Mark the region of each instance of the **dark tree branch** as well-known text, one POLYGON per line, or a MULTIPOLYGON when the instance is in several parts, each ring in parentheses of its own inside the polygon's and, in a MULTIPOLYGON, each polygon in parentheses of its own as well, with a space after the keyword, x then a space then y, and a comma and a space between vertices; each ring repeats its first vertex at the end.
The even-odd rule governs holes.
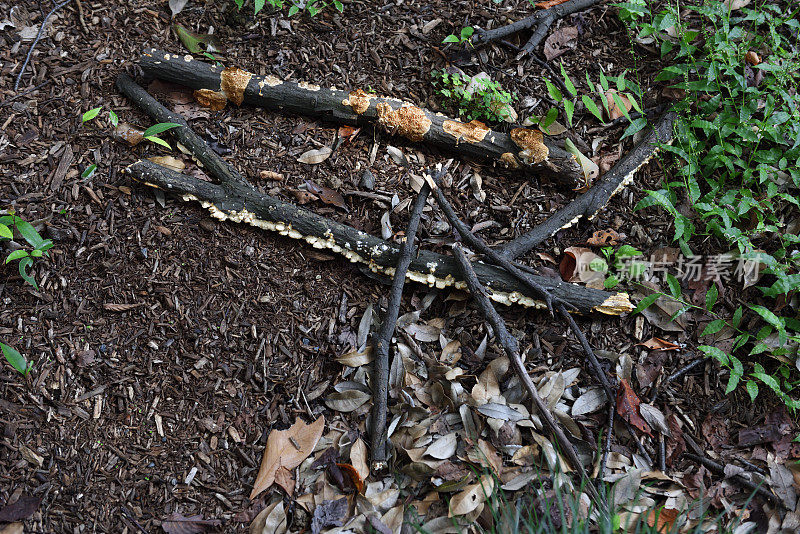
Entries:
POLYGON ((523 48, 523 53, 528 53, 541 42, 554 22, 571 14, 585 10, 599 2, 599 0, 570 0, 564 3, 545 10, 540 10, 525 18, 504 26, 490 30, 478 31, 471 39, 472 44, 477 45, 484 44, 497 39, 501 39, 523 30, 534 28, 533 36, 523 48))
MULTIPOLYGON (((372 427, 371 444, 371 471, 377 475, 387 471, 388 444, 386 419, 388 407, 389 350, 398 318, 407 271, 412 259, 415 238, 423 210, 430 192, 430 188, 427 182, 421 188, 413 207, 393 278, 386 313, 374 346, 374 354, 372 384, 372 396, 373 404, 371 414, 372 427)), ((447 172, 440 169, 439 173, 447 172)))
POLYGON ((152 48, 142 56, 139 64, 148 75, 199 90, 213 91, 223 103, 227 100, 288 113, 322 118, 331 122, 364 125, 380 125, 390 133, 394 133, 414 142, 423 142, 460 155, 522 168, 550 175, 561 182, 575 186, 583 182, 583 173, 579 164, 571 154, 550 138, 540 136, 538 131, 519 128, 508 134, 492 130, 477 121, 464 123, 393 98, 379 97, 360 90, 351 92, 330 88, 325 88, 302 82, 283 81, 271 76, 258 76, 237 68, 226 69, 182 55, 171 54, 152 48))
POLYGON ((50 12, 45 15, 42 21, 36 36, 30 47, 19 73, 16 78, 14 86, 14 90, 17 91, 22 77, 31 58, 34 50, 39 41, 41 40, 44 29, 49 18, 56 12, 64 7, 72 0, 64 0, 64 1, 55 5, 50 12))
POLYGON ((575 224, 582 218, 594 218, 600 210, 604 208, 612 196, 625 186, 639 168, 648 162, 657 149, 657 144, 670 142, 673 135, 672 127, 677 116, 675 112, 667 112, 656 124, 644 138, 609 171, 604 175, 601 181, 567 205, 556 212, 542 223, 526 233, 496 248, 499 253, 509 259, 514 259, 526 253, 561 230, 575 224))

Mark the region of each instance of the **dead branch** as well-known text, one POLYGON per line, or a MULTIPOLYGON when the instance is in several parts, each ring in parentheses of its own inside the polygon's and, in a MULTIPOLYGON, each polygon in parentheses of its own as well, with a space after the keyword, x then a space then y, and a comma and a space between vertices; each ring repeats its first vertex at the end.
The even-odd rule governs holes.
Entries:
POLYGON ((530 231, 496 248, 501 255, 509 259, 514 259, 526 253, 545 240, 556 234, 559 230, 568 228, 583 218, 593 219, 607 204, 612 196, 633 180, 636 171, 650 160, 657 150, 658 143, 669 143, 673 137, 673 125, 677 115, 671 111, 663 115, 643 139, 627 154, 595 185, 530 231))
POLYGON ((515 128, 508 134, 492 130, 478 120, 465 123, 393 98, 379 97, 359 89, 350 92, 333 88, 324 88, 305 82, 282 81, 274 76, 257 76, 236 67, 225 68, 196 60, 188 55, 177 55, 150 48, 141 58, 140 65, 148 75, 195 89, 198 97, 222 106, 229 100, 239 105, 245 104, 288 113, 316 117, 336 123, 367 125, 379 125, 391 134, 399 135, 413 142, 424 142, 459 155, 502 164, 514 168, 524 168, 546 174, 568 185, 576 187, 583 182, 583 173, 579 164, 572 155, 554 141, 535 129, 515 128))
MULTIPOLYGON (((399 248, 395 244, 357 230, 345 224, 320 216, 312 211, 264 194, 249 184, 245 178, 207 147, 192 145, 194 138, 200 139, 180 116, 166 109, 128 76, 122 73, 117 79, 117 88, 157 121, 182 124, 169 131, 186 147, 194 146, 191 153, 222 183, 216 184, 182 174, 148 161, 140 161, 125 169, 133 178, 146 185, 171 192, 185 199, 201 202, 218 219, 246 223, 304 241, 318 248, 326 248, 345 256, 352 261, 367 264, 372 270, 391 274, 399 257, 399 248)), ((595 311, 615 315, 632 310, 632 306, 625 293, 611 293, 533 276, 534 280, 555 298, 567 303, 583 313, 595 311)), ((450 286, 465 287, 452 257, 422 250, 412 260, 406 277, 411 280, 442 288, 450 286)), ((507 304, 518 303, 528 306, 544 307, 543 303, 534 300, 535 294, 502 269, 480 263, 475 265, 478 277, 492 292, 493 300, 507 304)))
MULTIPOLYGON (((371 471, 376 474, 384 474, 388 467, 386 462, 388 442, 386 420, 388 407, 389 361, 389 349, 398 317, 408 268, 411 263, 415 237, 426 201, 430 192, 430 188, 426 182, 420 190, 412 210, 405 237, 395 269, 386 312, 374 348, 374 354, 372 384, 372 398, 373 402, 371 414, 371 471)), ((440 169, 439 174, 447 171, 440 169)))
POLYGON ((586 489, 600 509, 605 511, 605 503, 601 500, 573 446, 539 394, 528 373, 520 356, 518 343, 515 337, 508 332, 505 323, 487 297, 485 289, 481 284, 463 250, 459 244, 453 244, 453 253, 462 275, 477 305, 493 329, 496 338, 511 361, 516 373, 532 400, 543 420, 570 464, 578 473, 586 489))
POLYGON ((600 0, 570 0, 564 3, 545 10, 540 10, 525 18, 504 26, 490 30, 479 31, 470 39, 473 45, 479 45, 503 38, 523 30, 533 28, 533 34, 527 43, 522 47, 520 55, 528 54, 542 42, 553 23, 560 19, 577 12, 583 11, 598 3, 600 0))

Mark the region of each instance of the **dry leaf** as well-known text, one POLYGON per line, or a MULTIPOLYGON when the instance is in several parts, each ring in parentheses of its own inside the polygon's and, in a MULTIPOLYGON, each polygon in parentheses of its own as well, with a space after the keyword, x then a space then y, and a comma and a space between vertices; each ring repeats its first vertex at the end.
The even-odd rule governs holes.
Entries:
MULTIPOLYGON (((20 522, 11 523, 1 526, 0 527, 0 534, 24 534, 24 523, 20 522)), ((0 23, 0 26, 2 26, 2 23, 0 23)))
POLYGON ((187 4, 188 0, 169 0, 169 7, 172 13, 173 18, 180 13, 186 4, 187 4))
POLYGON ((339 126, 338 133, 339 138, 343 139, 345 144, 351 142, 358 135, 362 128, 348 125, 339 126))
POLYGON ((565 149, 574 156, 581 166, 583 173, 584 183, 573 189, 578 192, 584 192, 589 189, 594 180, 599 176, 599 165, 593 161, 578 150, 574 143, 568 138, 565 141, 565 149))
POLYGON ((580 282, 585 284, 590 287, 602 288, 605 276, 604 272, 596 271, 592 270, 591 266, 594 261, 601 258, 588 248, 580 247, 569 247, 564 250, 564 256, 559 266, 560 274, 565 281, 572 282, 580 282))
POLYGON ((576 47, 578 35, 578 28, 575 26, 565 26, 550 34, 545 41, 543 49, 545 57, 549 61, 576 47))
POLYGON ((680 350, 681 346, 657 337, 653 337, 648 340, 642 343, 637 344, 637 346, 643 346, 649 349, 654 350, 668 351, 675 350, 680 350))
POLYGON ((336 191, 328 187, 319 185, 312 181, 306 179, 305 183, 308 191, 315 195, 326 204, 330 204, 340 208, 346 209, 345 201, 342 195, 336 191))
POLYGON ((298 190, 293 190, 292 193, 295 197, 297 199, 298 203, 302 205, 310 202, 317 199, 317 197, 308 191, 298 190))
POLYGON ((494 480, 491 474, 484 474, 477 483, 469 486, 457 494, 451 499, 448 517, 452 517, 460 515, 465 515, 475 510, 481 505, 493 494, 494 486, 494 480))
POLYGON ((313 149, 306 152, 300 155, 297 159, 298 162, 308 164, 318 164, 323 162, 329 158, 332 153, 332 149, 329 147, 323 147, 319 149, 313 149))
POLYGON ((218 528, 222 524, 220 520, 204 520, 202 515, 185 516, 179 512, 175 511, 167 519, 162 522, 162 527, 165 533, 170 534, 197 534, 206 532, 212 529, 218 528))
POLYGON ((625 112, 630 112, 632 105, 629 99, 623 95, 618 93, 615 89, 609 89, 604 93, 608 107, 608 111, 609 119, 614 120, 626 115, 618 105, 617 102, 613 95, 616 95, 623 105, 625 109, 625 112))
POLYGON ((368 345, 363 351, 359 351, 355 350, 335 358, 337 362, 343 365, 351 367, 359 367, 368 364, 373 360, 372 353, 372 346, 368 345))
POLYGON ((371 398, 370 394, 354 389, 340 392, 334 392, 325 399, 325 404, 330 408, 336 411, 343 412, 350 412, 355 410, 361 406, 371 398))
MULTIPOLYGON (((364 482, 358 471, 353 465, 344 463, 337 463, 336 465, 347 479, 349 485, 359 493, 363 493, 364 486, 364 482)), ((349 486, 346 483, 345 487, 349 486)))
POLYGON ((253 520, 249 529, 250 534, 283 534, 287 532, 288 525, 282 498, 264 508, 253 520))
POLYGON ((723 0, 723 6, 727 9, 732 11, 741 9, 741 8, 745 7, 750 4, 752 0, 723 0))
POLYGON ((620 381, 616 401, 617 411, 621 417, 643 432, 652 437, 650 427, 640 414, 639 410, 640 400, 627 381, 624 379, 620 381))
POLYGON ((154 163, 171 169, 177 172, 181 172, 185 169, 185 165, 182 160, 179 159, 172 156, 166 155, 168 156, 155 156, 148 159, 154 163))
POLYGON ((571 410, 572 417, 575 417, 594 412, 604 406, 608 400, 606 395, 602 388, 596 387, 588 390, 575 400, 571 410))
POLYGON ((538 7, 542 9, 548 9, 554 7, 558 5, 566 2, 568 0, 548 0, 534 4, 538 7))
POLYGON ((323 528, 330 526, 342 526, 348 511, 348 504, 346 496, 336 500, 325 500, 320 505, 315 508, 311 524, 311 530, 312 534, 319 534, 323 528))
POLYGON ((370 474, 368 459, 368 453, 367 448, 364 442, 361 438, 357 438, 351 447, 350 454, 350 460, 352 465, 356 470, 362 480, 366 479, 370 474))
POLYGON ((124 142, 133 147, 142 141, 144 131, 126 122, 120 122, 114 129, 112 133, 112 138, 120 142, 124 142))
POLYGON ((269 488, 275 480, 276 473, 280 467, 291 470, 298 466, 306 458, 312 453, 323 432, 325 423, 324 416, 320 416, 317 420, 308 425, 300 419, 287 430, 277 431, 273 430, 269 435, 259 471, 250 496, 251 500, 263 491, 269 488))
POLYGON ((454 455, 456 451, 458 442, 456 433, 453 432, 441 437, 435 441, 426 449, 425 454, 434 458, 444 460, 442 459, 447 459, 454 455))
POLYGON ((678 516, 678 510, 670 508, 662 508, 658 510, 651 509, 647 516, 647 524, 651 527, 657 527, 657 532, 662 533, 670 532, 676 521, 678 516))

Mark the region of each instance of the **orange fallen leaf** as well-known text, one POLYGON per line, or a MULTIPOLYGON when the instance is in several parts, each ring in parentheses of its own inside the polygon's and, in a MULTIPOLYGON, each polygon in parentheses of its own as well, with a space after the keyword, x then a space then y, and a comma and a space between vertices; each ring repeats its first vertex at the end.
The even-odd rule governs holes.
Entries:
POLYGON ((654 350, 670 351, 673 350, 680 350, 681 346, 657 337, 653 337, 648 340, 642 343, 637 344, 637 346, 643 346, 649 349, 654 350))
POLYGON ((361 127, 355 127, 348 125, 344 125, 339 127, 338 132, 338 136, 346 143, 350 142, 358 135, 361 130, 361 127))
POLYGON ((344 463, 337 463, 337 465, 358 493, 362 493, 364 488, 364 484, 363 480, 358 472, 354 466, 350 464, 344 463))
POLYGON ((624 116, 625 112, 629 112, 632 108, 632 105, 629 99, 623 95, 619 93, 614 89, 610 89, 605 92, 605 97, 608 104, 608 109, 609 119, 614 120, 624 116), (624 112, 618 105, 614 96, 615 94, 625 108, 624 112))
POLYGON ((542 9, 548 9, 566 2, 567 0, 548 0, 534 4, 538 7, 542 9))
MULTIPOLYGON (((275 482, 279 469, 292 470, 303 462, 313 451, 324 430, 325 420, 323 415, 309 425, 300 419, 287 430, 277 431, 272 431, 269 435, 259 471, 250 496, 251 500, 268 488, 275 482)), ((281 482, 286 482, 285 473, 281 473, 281 482)))
POLYGON ((650 427, 642 417, 639 410, 640 400, 631 387, 627 380, 622 379, 620 382, 616 401, 617 411, 621 417, 640 430, 652 437, 650 427))
POLYGON ((305 183, 309 192, 315 195, 326 204, 330 204, 346 210, 346 205, 343 196, 338 192, 328 187, 319 185, 312 181, 306 179, 305 183))
POLYGON ((647 522, 648 526, 652 527, 656 526, 659 533, 665 533, 671 531, 672 528, 678 517, 678 510, 670 508, 663 508, 659 510, 651 509, 647 516, 647 522))

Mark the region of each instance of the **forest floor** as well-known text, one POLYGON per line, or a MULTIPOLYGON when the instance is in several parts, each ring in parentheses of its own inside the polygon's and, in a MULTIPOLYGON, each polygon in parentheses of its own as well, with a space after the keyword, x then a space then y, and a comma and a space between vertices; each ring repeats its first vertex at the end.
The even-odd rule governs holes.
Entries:
MULTIPOLYGON (((0 339, 23 353, 33 366, 27 377, 0 362, 0 507, 27 495, 42 500, 27 520, 28 532, 157 532, 174 512, 222 521, 224 531, 246 531, 250 520, 273 499, 284 504, 293 530, 300 530, 323 502, 300 498, 313 487, 330 502, 347 489, 299 474, 294 502, 275 487, 251 503, 249 499, 269 432, 324 415, 327 428, 314 457, 331 445, 363 474, 368 402, 336 412, 326 401, 340 382, 365 384, 367 366, 344 367, 336 358, 359 351, 359 334, 386 303, 388 287, 341 258, 255 228, 216 221, 200 207, 138 185, 120 171, 141 157, 164 153, 152 143, 131 147, 113 140, 106 112, 146 128, 152 122, 114 89, 118 72, 140 75, 136 60, 148 46, 186 54, 173 29, 167 1, 109 2, 83 0, 82 23, 74 1, 52 17, 16 92, 13 84, 32 41, 19 33, 43 20, 36 3, 0 1, 0 19, 14 11, 13 25, 0 26, 0 209, 12 209, 55 243, 50 255, 33 266, 39 290, 23 282, 12 264, 0 268, 0 339), (82 124, 81 114, 102 105, 99 119, 82 124), (90 164, 98 165, 93 176, 81 177, 90 164)), ((452 116, 431 85, 431 73, 454 59, 441 40, 465 25, 496 26, 531 13, 529 2, 406 1, 345 3, 343 14, 329 7, 315 17, 260 14, 256 23, 229 20, 216 3, 190 2, 175 19, 195 32, 213 30, 223 47, 219 59, 255 73, 343 88, 369 88, 452 116)), ((446 492, 432 492, 431 479, 472 482, 467 464, 480 466, 475 449, 499 460, 493 471, 504 484, 530 480, 547 440, 529 428, 473 412, 481 439, 473 444, 456 431, 462 421, 453 391, 521 402, 507 368, 487 376, 487 363, 499 355, 481 317, 463 293, 408 284, 401 313, 412 312, 405 329, 443 369, 416 363, 406 368, 405 383, 415 396, 404 429, 419 429, 395 461, 401 482, 369 479, 371 495, 397 489, 393 502, 371 503, 393 531, 405 505, 413 504, 425 521, 447 514, 446 492), (450 455, 441 459, 414 453, 455 432, 460 436, 450 455), (512 454, 529 445, 530 458, 512 454)), ((405 169, 390 156, 386 145, 398 147, 419 169, 452 156, 366 127, 317 166, 297 162, 299 154, 333 143, 338 126, 246 107, 209 112, 172 87, 157 83, 150 92, 189 115, 195 131, 232 149, 228 161, 271 194, 296 202, 298 188, 308 180, 343 192, 348 210, 314 200, 306 207, 379 236, 382 216, 397 201, 414 200, 405 169), (365 170, 374 175, 376 199, 357 195, 365 170), (283 174, 283 181, 262 180, 261 170, 283 174)), ((742 508, 747 492, 680 455, 686 446, 679 433, 691 435, 708 456, 726 464, 740 457, 764 467, 769 461, 787 462, 799 455, 790 442, 798 430, 779 401, 764 395, 752 404, 742 388, 728 395, 717 365, 707 362, 669 385, 654 402, 674 432, 667 444, 667 472, 662 480, 636 463, 632 437, 619 428, 607 472, 610 482, 637 471, 628 513, 644 513, 652 506, 638 501, 639 485, 669 488, 648 493, 655 504, 682 494, 706 499, 715 510, 742 508), (771 431, 754 442, 747 429, 771 431)), ((654 383, 696 358, 699 333, 709 319, 695 309, 672 324, 658 316, 584 317, 577 319, 611 375, 628 376, 642 400, 649 398, 654 383), (672 342, 659 351, 638 345, 656 337, 672 342)), ((458 213, 490 243, 501 243, 531 227, 577 194, 555 184, 488 165, 456 159, 450 168, 454 187, 449 193, 458 213), (474 186, 476 172, 482 179, 483 201, 474 186)), ((550 397, 580 433, 585 453, 596 454, 598 438, 605 435, 608 405, 577 416, 567 415, 576 399, 596 385, 576 340, 545 312, 511 306, 500 309, 528 355, 528 369, 550 397), (542 354, 530 351, 534 332, 541 338, 542 354)), ((645 90, 645 107, 663 103, 662 86, 653 82, 659 57, 631 40, 611 7, 603 4, 554 25, 577 27, 575 45, 558 59, 575 80, 627 71, 645 90)), ((558 233, 524 261, 553 275, 565 248, 584 245, 595 230, 614 229, 646 256, 671 250, 671 223, 656 210, 632 210, 645 189, 654 189, 670 170, 667 159, 654 159, 596 220, 558 233)), ((489 46, 455 59, 469 75, 485 71, 520 98, 514 104, 521 118, 550 108, 540 65, 502 46, 489 46)), ((606 128, 587 115, 574 128, 591 155, 608 166, 632 147, 632 140, 618 141, 624 127, 606 128)), ((431 208, 422 222, 422 246, 447 253, 453 233, 441 231, 443 215, 431 208)), ((765 529, 772 509, 757 497, 747 505, 746 517, 765 529)), ((720 303, 734 307, 742 295, 740 282, 720 286, 720 303)), ((687 295, 702 302, 712 280, 686 287, 687 295)), ((409 209, 391 215, 394 233, 405 228, 409 209)), ((639 435, 655 458, 659 440, 639 435)), ((725 252, 709 240, 707 253, 725 252)), ((527 35, 510 38, 519 46, 527 35)))

